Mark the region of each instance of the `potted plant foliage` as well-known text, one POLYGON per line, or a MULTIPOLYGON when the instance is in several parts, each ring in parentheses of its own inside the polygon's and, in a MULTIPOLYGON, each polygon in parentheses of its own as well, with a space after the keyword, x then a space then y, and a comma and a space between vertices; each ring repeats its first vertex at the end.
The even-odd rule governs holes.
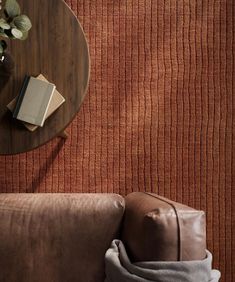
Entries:
POLYGON ((25 15, 21 13, 20 6, 16 0, 5 0, 5 4, 0 0, 0 5, 3 4, 3 8, 0 6, 0 76, 9 75, 12 71, 14 67, 14 63, 10 55, 6 50, 7 48, 7 44, 6 40, 14 39, 23 40, 27 39, 28 33, 32 26, 30 19, 25 15))

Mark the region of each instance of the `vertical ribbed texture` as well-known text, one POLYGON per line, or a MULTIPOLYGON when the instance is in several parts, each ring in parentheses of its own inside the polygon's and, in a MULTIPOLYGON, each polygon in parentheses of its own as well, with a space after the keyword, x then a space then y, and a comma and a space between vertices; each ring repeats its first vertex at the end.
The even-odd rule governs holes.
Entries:
POLYGON ((208 248, 214 253, 214 266, 222 271, 223 281, 235 281, 234 266, 234 231, 231 227, 234 223, 235 187, 235 137, 234 58, 235 6, 233 0, 174 0, 118 0, 68 0, 67 2, 81 21, 89 41, 91 60, 91 77, 88 95, 81 110, 69 128, 69 138, 64 145, 62 140, 56 139, 35 151, 17 156, 0 157, 0 182, 1 192, 116 192, 124 195, 132 191, 151 191, 197 208, 205 210, 207 215, 208 248))

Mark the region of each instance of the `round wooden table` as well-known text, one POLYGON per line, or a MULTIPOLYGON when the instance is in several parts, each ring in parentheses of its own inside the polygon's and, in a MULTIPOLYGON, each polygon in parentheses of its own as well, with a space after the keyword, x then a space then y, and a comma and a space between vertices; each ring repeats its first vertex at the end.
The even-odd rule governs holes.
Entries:
POLYGON ((88 86, 90 67, 90 63, 88 45, 82 28, 79 22, 73 13, 64 1, 60 0, 18 0, 21 6, 22 13, 28 15, 32 22, 33 26, 26 41, 13 41, 9 42, 9 50, 13 57, 15 62, 15 69, 13 74, 3 89, 0 89, 0 154, 4 155, 22 153, 36 148, 46 143, 61 133, 69 124, 78 112, 85 96, 88 86), (25 75, 38 76, 41 72, 48 80, 56 85, 58 91, 65 97, 66 101, 52 116, 47 119, 43 128, 39 128, 34 132, 30 132, 18 121, 13 120, 11 113, 7 110, 6 106, 12 99, 18 95, 25 75))

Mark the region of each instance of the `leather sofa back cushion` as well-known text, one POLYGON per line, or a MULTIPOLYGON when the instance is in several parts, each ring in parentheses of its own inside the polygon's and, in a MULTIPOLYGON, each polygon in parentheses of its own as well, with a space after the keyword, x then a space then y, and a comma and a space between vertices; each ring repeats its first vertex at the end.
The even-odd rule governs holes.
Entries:
POLYGON ((121 196, 102 194, 104 195, 72 194, 0 194, 0 269, 0 281, 41 282, 72 282, 76 281, 83 282, 95 282, 104 281, 104 256, 112 241, 117 236, 124 211, 124 200, 121 196))
POLYGON ((202 212, 159 196, 152 194, 136 192, 131 194, 126 197, 126 208, 121 239, 124 243, 132 261, 178 261, 199 260, 205 258, 206 254, 206 237, 205 214, 202 212))

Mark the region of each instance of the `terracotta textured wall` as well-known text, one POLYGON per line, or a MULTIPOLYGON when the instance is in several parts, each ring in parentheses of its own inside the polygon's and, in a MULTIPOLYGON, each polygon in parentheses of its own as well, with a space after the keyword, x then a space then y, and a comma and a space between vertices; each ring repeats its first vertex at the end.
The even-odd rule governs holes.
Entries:
POLYGON ((124 195, 132 191, 144 190, 155 192, 207 212, 208 248, 214 253, 214 266, 220 269, 223 275, 222 281, 231 282, 235 280, 234 252, 234 213, 235 154, 234 121, 235 116, 234 79, 234 68, 235 4, 233 0, 107 0, 68 0, 67 2, 78 16, 86 32, 90 47, 92 66, 89 92, 81 111, 68 129, 70 137, 64 145, 58 138, 35 151, 17 156, 0 157, 0 184, 1 192, 116 192, 124 195))

